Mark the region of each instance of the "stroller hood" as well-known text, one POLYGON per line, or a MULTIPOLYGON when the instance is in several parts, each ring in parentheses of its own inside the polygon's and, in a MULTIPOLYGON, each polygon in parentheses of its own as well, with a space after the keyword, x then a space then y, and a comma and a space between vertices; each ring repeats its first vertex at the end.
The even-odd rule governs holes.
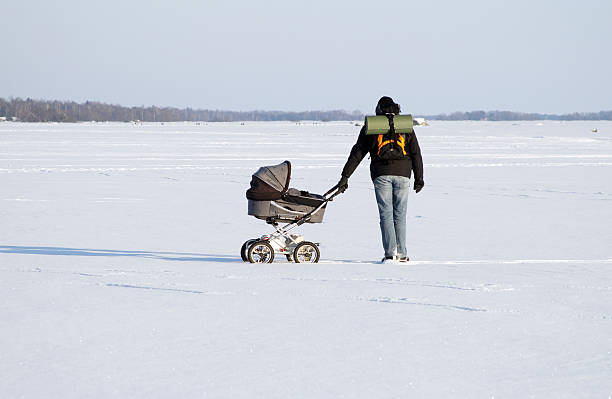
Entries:
POLYGON ((270 200, 278 200, 286 193, 289 187, 291 172, 291 162, 285 161, 280 164, 276 165, 260 167, 252 176, 251 183, 251 188, 247 190, 246 195, 247 199, 263 201, 270 200))

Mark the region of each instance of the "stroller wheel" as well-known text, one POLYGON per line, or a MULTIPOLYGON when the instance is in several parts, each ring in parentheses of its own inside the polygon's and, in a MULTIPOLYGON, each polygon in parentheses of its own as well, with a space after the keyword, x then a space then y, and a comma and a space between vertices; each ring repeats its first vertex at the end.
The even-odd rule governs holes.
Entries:
POLYGON ((247 251, 247 258, 250 263, 272 263, 274 259, 274 250, 272 246, 266 241, 256 241, 250 245, 247 251))
POLYGON ((299 243, 294 250, 293 255, 294 261, 297 263, 318 263, 320 256, 320 252, 317 245, 311 242, 304 241, 299 243))
POLYGON ((248 262, 249 261, 247 255, 248 257, 247 253, 249 246, 253 243, 257 241, 257 239, 249 239, 242 244, 240 255, 241 253, 241 257, 244 262, 248 262))

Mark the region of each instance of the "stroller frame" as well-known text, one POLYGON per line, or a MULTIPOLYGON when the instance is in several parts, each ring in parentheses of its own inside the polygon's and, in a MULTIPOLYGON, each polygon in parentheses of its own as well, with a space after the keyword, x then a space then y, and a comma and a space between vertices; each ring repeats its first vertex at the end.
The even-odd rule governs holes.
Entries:
POLYGON ((274 227, 275 231, 274 233, 264 235, 259 238, 247 240, 243 245, 241 249, 241 256, 243 260, 253 263, 272 263, 274 258, 274 254, 284 254, 288 261, 293 261, 297 263, 317 263, 320 257, 319 243, 305 241, 301 235, 291 234, 289 232, 307 222, 337 196, 342 193, 337 185, 326 192, 323 196, 323 201, 311 211, 300 217, 296 217, 296 219, 281 226, 278 224, 288 219, 279 216, 275 216, 266 218, 266 222, 274 227))

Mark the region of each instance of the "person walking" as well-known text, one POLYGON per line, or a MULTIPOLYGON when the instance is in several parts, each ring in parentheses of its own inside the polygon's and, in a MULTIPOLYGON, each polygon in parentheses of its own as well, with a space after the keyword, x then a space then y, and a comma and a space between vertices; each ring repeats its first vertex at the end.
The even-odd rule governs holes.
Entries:
MULTIPOLYGON (((409 262, 406 246, 406 229, 407 201, 411 175, 414 171, 414 181, 413 188, 417 194, 424 186, 422 157, 416 134, 412 133, 390 137, 367 134, 365 124, 359 134, 357 141, 353 147, 341 173, 341 178, 337 185, 340 191, 344 192, 348 187, 348 180, 368 152, 371 156, 370 173, 374 186, 380 221, 380 226, 384 251, 383 263, 409 262), (400 156, 389 157, 381 147, 387 144, 392 144, 396 142, 401 145, 399 149, 400 156)), ((400 114, 400 106, 394 102, 391 97, 383 96, 378 102, 376 109, 376 115, 386 115, 390 122, 390 131, 394 115, 400 114)))

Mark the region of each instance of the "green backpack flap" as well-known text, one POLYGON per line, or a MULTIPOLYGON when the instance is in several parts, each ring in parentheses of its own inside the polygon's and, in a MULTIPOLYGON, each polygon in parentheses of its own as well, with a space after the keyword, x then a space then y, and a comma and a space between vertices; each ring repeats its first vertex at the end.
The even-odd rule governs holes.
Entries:
POLYGON ((365 122, 366 135, 377 135, 374 145, 375 154, 379 158, 385 160, 401 160, 408 156, 406 149, 406 135, 413 132, 413 123, 411 115, 394 115, 391 120, 391 115, 367 116, 365 122), (390 128, 393 124, 393 129, 390 128))
MULTIPOLYGON (((384 115, 378 115, 376 116, 366 116, 365 121, 366 135, 376 135, 389 133, 390 129, 388 117, 384 115)), ((412 117, 409 113, 405 115, 395 115, 393 119, 396 133, 401 134, 408 134, 413 133, 413 122, 412 117)))

